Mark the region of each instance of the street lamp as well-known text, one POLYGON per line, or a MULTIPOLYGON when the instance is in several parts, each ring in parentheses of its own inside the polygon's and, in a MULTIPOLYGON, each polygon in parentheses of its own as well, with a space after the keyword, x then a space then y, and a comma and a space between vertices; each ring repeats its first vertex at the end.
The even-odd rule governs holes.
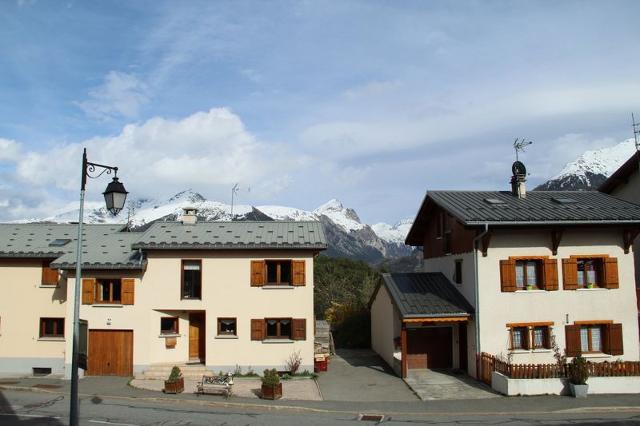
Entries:
POLYGON ((128 193, 117 177, 118 168, 89 162, 87 160, 86 147, 83 151, 79 216, 76 255, 76 267, 74 297, 73 326, 72 355, 71 380, 70 421, 71 426, 79 426, 78 393, 79 344, 80 326, 79 314, 80 302, 80 290, 82 271, 82 250, 83 228, 84 201, 87 178, 97 178, 105 173, 110 175, 113 171, 114 177, 103 193, 108 211, 116 216, 123 208, 128 193), (96 169, 102 169, 102 171, 96 174, 96 169))

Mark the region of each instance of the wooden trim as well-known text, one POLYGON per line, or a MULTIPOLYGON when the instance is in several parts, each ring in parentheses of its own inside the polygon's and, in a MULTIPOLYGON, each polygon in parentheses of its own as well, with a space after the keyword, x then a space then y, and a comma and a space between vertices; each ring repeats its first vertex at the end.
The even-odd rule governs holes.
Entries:
POLYGON ((293 318, 289 317, 271 317, 269 318, 264 318, 264 340, 273 339, 273 340, 282 339, 287 339, 293 340, 293 336, 294 332, 293 327, 293 318), (268 326, 267 322, 270 320, 274 320, 277 321, 277 336, 268 336, 268 326), (281 320, 290 320, 290 334, 288 337, 282 335, 281 326, 281 320))
POLYGON ((264 279, 263 281, 264 285, 294 286, 294 270, 293 263, 294 263, 292 259, 264 259, 264 279), (268 277, 269 275, 269 263, 276 264, 276 282, 270 282, 268 277), (289 264, 289 282, 282 282, 282 266, 285 262, 289 264))
POLYGON ((624 254, 628 254, 630 250, 630 248, 636 238, 640 232, 640 229, 628 229, 623 231, 623 242, 624 254))
POLYGON ((510 260, 518 261, 527 260, 540 260, 549 259, 549 256, 510 256, 509 259, 510 260))
POLYGON ((565 229, 552 229, 551 232, 552 249, 552 253, 555 257, 557 254, 558 248, 561 242, 564 230, 565 229))
POLYGON ((570 255, 571 260, 572 259, 589 259, 604 258, 608 258, 611 256, 608 254, 581 254, 579 255, 570 255))
POLYGON ((508 323, 506 324, 507 328, 516 327, 532 327, 547 326, 551 326, 555 325, 553 321, 545 321, 543 322, 532 322, 508 323))
POLYGON ((592 321, 594 320, 590 321, 574 321, 574 325, 600 325, 611 324, 614 322, 611 320, 598 320, 592 321))
POLYGON ((482 257, 487 257, 488 250, 490 245, 490 242, 492 237, 492 233, 493 232, 489 231, 482 237, 481 242, 482 257))
POLYGON ((40 338, 47 337, 52 337, 63 338, 65 334, 65 317, 40 317, 40 331, 39 336, 40 338), (53 321, 53 334, 46 334, 45 330, 46 330, 46 321, 53 321), (57 329, 59 324, 61 324, 61 330, 57 329))
POLYGON ((436 323, 437 322, 459 322, 468 321, 469 317, 467 316, 457 316, 453 317, 445 317, 431 318, 427 317, 421 318, 410 318, 401 320, 404 323, 413 323, 432 322, 436 323))
POLYGON ((402 323, 401 334, 401 374, 402 378, 407 378, 407 369, 408 365, 407 360, 407 333, 406 324, 402 323))

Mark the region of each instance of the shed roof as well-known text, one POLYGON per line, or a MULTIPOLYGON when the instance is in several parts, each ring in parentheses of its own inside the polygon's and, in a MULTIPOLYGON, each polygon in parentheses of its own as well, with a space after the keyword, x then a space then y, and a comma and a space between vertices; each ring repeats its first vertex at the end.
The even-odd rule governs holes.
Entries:
POLYGON ((225 249, 302 249, 323 250, 327 248, 326 238, 321 223, 317 221, 298 222, 294 221, 239 221, 237 222, 200 222, 190 225, 179 222, 156 222, 133 244, 133 248, 152 249, 225 249))
POLYGON ((395 305, 399 309, 402 319, 417 318, 433 318, 455 316, 467 316, 473 313, 474 309, 464 297, 442 273, 383 273, 381 282, 388 291, 395 305))

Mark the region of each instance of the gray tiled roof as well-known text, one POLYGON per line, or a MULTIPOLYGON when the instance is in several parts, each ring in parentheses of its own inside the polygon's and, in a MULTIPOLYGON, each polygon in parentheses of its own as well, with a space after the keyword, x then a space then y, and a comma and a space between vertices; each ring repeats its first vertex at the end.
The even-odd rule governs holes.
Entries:
MULTIPOLYGON (((28 224, 0 224, 0 257, 56 259, 52 266, 67 269, 75 267, 77 236, 77 224, 60 224, 30 223, 28 224), (55 239, 71 240, 62 246, 50 246, 55 239)), ((131 245, 140 235, 135 233, 121 232, 125 225, 93 225, 85 224, 83 228, 83 268, 88 269, 130 268, 141 269, 143 265, 140 261, 137 252, 132 252, 131 245)))
POLYGON ((301 222, 291 221, 240 221, 236 222, 201 222, 191 225, 183 224, 179 222, 156 222, 133 244, 133 248, 152 249, 289 249, 305 249, 324 250, 327 246, 326 238, 321 223, 316 221, 301 222))
POLYGON ((448 211, 467 225, 490 224, 530 224, 553 223, 561 224, 626 223, 633 223, 640 224, 640 206, 616 198, 600 192, 592 191, 530 191, 524 200, 514 196, 508 191, 429 191, 426 197, 432 199, 435 203, 448 211), (573 199, 575 203, 564 204, 557 201, 561 199, 573 199), (490 204, 487 199, 499 199, 504 204, 490 204))
POLYGON ((473 308, 464 297, 442 273, 386 273, 382 275, 383 282, 403 318, 438 317, 468 315, 474 312, 473 308))

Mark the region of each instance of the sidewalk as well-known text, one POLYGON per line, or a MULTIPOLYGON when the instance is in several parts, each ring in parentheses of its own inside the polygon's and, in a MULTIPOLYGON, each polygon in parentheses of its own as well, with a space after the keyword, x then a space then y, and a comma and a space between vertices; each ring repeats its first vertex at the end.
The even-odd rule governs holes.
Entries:
MULTIPOLYGON (((275 401, 260 400, 233 396, 228 400, 223 396, 211 395, 201 396, 189 393, 174 395, 164 394, 160 392, 132 388, 128 384, 129 379, 118 377, 88 377, 80 380, 80 398, 120 398, 155 401, 161 401, 168 404, 180 404, 191 403, 243 408, 247 411, 282 410, 321 412, 337 412, 354 413, 371 412, 387 414, 420 413, 468 415, 513 413, 542 413, 583 412, 594 413, 614 410, 640 412, 640 398, 636 394, 592 395, 585 399, 576 399, 571 397, 551 396, 521 397, 506 397, 478 400, 399 401, 377 402, 279 400, 275 401)), ((41 378, 25 378, 23 379, 0 379, 0 393, 3 388, 15 390, 43 392, 68 395, 70 390, 70 383, 65 380, 41 378)))

